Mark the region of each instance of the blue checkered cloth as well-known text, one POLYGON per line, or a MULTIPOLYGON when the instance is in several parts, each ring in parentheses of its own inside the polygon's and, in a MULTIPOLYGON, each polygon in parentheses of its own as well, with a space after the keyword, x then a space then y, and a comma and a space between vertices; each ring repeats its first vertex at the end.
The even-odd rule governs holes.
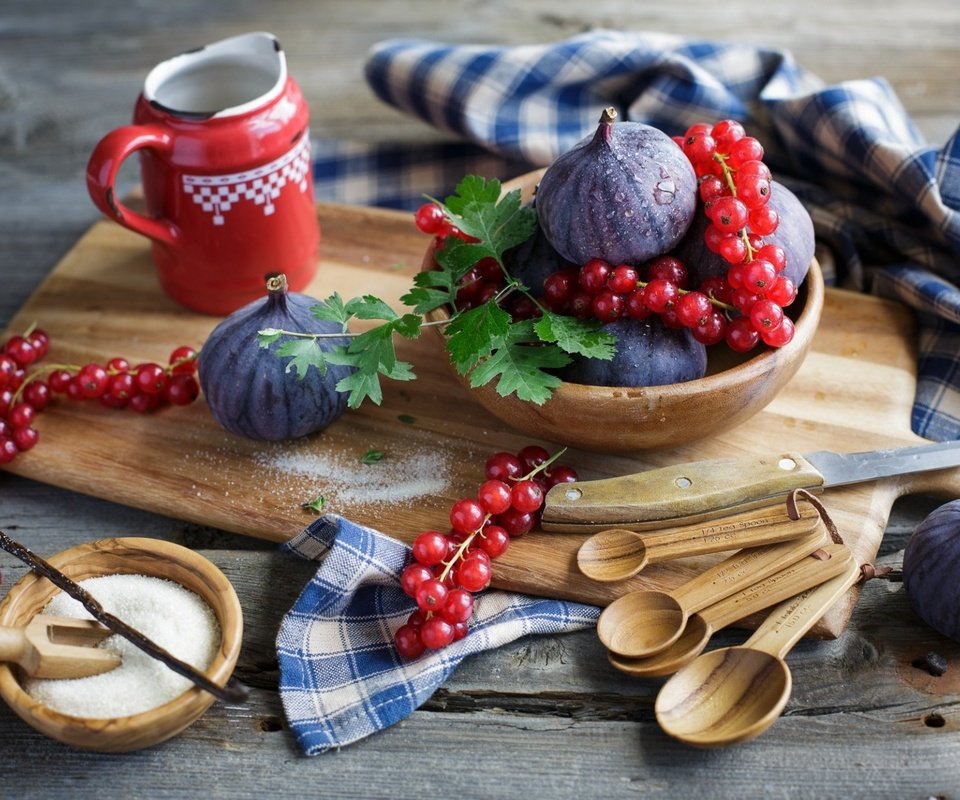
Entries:
POLYGON ((309 756, 347 745, 402 720, 424 703, 467 655, 501 646, 527 634, 555 634, 594 626, 600 613, 597 607, 491 590, 476 595, 475 610, 467 637, 441 650, 430 651, 412 662, 401 659, 393 644, 393 635, 415 609, 415 603, 400 590, 399 574, 409 561, 410 549, 399 541, 335 515, 325 515, 283 546, 284 550, 322 564, 281 623, 276 641, 280 672, 280 693, 287 721, 302 751, 309 756))
POLYGON ((506 47, 451 45, 415 40, 387 41, 370 52, 366 73, 372 90, 385 102, 422 120, 453 139, 436 144, 394 142, 375 146, 316 141, 314 174, 319 198, 344 202, 414 209, 426 194, 445 197, 466 173, 506 179, 546 164, 595 129, 602 107, 616 106, 621 118, 644 122, 676 135, 693 122, 738 118, 764 145, 767 161, 778 179, 793 190, 811 213, 819 243, 830 249, 836 268, 827 270, 827 282, 900 300, 915 309, 920 327, 919 381, 911 425, 916 433, 935 440, 960 439, 960 168, 960 130, 941 149, 926 143, 886 80, 876 78, 826 85, 783 50, 684 39, 651 33, 598 31, 548 45, 506 47))

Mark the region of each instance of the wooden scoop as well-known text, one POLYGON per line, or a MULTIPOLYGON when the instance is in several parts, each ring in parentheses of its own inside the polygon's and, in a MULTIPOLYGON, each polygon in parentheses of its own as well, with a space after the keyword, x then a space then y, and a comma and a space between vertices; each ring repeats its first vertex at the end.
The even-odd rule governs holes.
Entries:
POLYGON ((16 662, 28 676, 38 678, 76 678, 99 674, 112 670, 121 663, 121 655, 96 646, 113 633, 93 620, 37 615, 23 628, 0 626, 0 661, 16 662))
POLYGON ((856 561, 850 561, 845 571, 838 576, 777 606, 744 645, 705 652, 669 679, 660 690, 655 705, 656 718, 665 733, 686 743, 702 747, 716 747, 747 741, 762 733, 779 717, 789 698, 792 686, 792 676, 783 658, 803 636, 861 576, 856 561))
POLYGON ((819 529, 799 540, 742 550, 704 571, 688 582, 669 591, 648 589, 631 592, 617 599, 603 611, 598 621, 598 636, 606 647, 614 653, 633 658, 651 655, 670 646, 683 633, 689 615, 736 592, 764 579, 815 551, 824 543, 824 531, 819 529))
POLYGON ((836 576, 847 569, 854 554, 844 545, 831 543, 821 548, 815 553, 756 583, 690 616, 682 635, 669 647, 651 656, 642 658, 629 658, 610 652, 608 656, 611 664, 621 671, 640 677, 656 677, 670 675, 687 665, 703 652, 712 635, 723 628, 754 613, 759 612, 836 576))
POLYGON ((623 529, 612 529, 595 534, 582 544, 577 555, 578 567, 583 574, 597 581, 608 582, 624 580, 634 576, 648 565, 683 557, 765 545, 795 539, 809 533, 818 525, 819 517, 814 507, 801 507, 799 520, 790 519, 784 504, 714 519, 709 522, 668 528, 653 532, 640 533, 623 529))

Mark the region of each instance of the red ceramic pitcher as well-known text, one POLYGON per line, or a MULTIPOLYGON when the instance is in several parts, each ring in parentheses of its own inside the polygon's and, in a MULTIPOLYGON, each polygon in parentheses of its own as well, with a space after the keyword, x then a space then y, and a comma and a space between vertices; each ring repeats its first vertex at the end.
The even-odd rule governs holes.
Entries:
POLYGON ((87 189, 100 210, 118 223, 150 239, 159 282, 171 297, 191 310, 222 316, 263 295, 265 274, 284 271, 291 290, 302 290, 316 272, 320 234, 314 205, 308 124, 309 111, 296 82, 288 75, 284 53, 276 39, 268 33, 248 33, 184 53, 156 66, 147 76, 130 125, 111 131, 95 148, 87 167, 87 189), (137 150, 139 154, 147 214, 139 214, 119 202, 113 187, 122 161, 137 150))

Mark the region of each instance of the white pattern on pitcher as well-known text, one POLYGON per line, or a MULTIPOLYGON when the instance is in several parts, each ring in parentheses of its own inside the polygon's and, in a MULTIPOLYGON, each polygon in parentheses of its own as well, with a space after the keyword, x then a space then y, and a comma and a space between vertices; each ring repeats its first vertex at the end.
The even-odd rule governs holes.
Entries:
POLYGON ((226 213, 242 200, 249 200, 262 207, 265 217, 275 212, 274 202, 286 186, 290 184, 298 186, 301 192, 307 191, 309 172, 311 168, 309 135, 305 132, 294 147, 280 158, 255 169, 233 174, 216 176, 183 174, 183 188, 204 211, 213 214, 213 225, 224 225, 226 213))

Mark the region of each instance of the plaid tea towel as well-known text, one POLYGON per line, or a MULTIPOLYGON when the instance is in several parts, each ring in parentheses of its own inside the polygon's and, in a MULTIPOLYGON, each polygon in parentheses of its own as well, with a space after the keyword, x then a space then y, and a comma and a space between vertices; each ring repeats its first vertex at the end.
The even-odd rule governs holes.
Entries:
POLYGON ((320 517, 282 549, 322 564, 282 621, 277 638, 281 696, 285 715, 302 751, 309 756, 346 745, 401 721, 425 702, 467 655, 501 646, 524 635, 559 633, 592 627, 599 616, 599 608, 570 602, 547 600, 492 589, 476 595, 475 610, 467 637, 441 650, 429 651, 412 662, 401 659, 393 646, 393 634, 417 606, 399 587, 399 574, 409 560, 410 549, 400 542, 334 514, 320 517))
POLYGON ((466 173, 507 178, 548 163, 595 129, 602 107, 614 105, 622 118, 652 124, 670 134, 679 134, 692 122, 737 118, 761 141, 776 178, 791 188, 811 213, 819 242, 830 249, 838 269, 827 281, 897 299, 916 309, 921 331, 918 389, 912 419, 914 432, 938 441, 960 437, 960 131, 941 148, 926 143, 887 82, 880 77, 827 85, 796 63, 789 51, 729 43, 688 40, 668 35, 600 30, 548 45, 498 46, 449 45, 419 40, 389 40, 372 49, 367 65, 368 83, 380 99, 451 136, 453 141, 432 145, 393 142, 371 147, 320 141, 315 144, 315 179, 320 198, 414 209, 425 193, 443 198, 466 173))

